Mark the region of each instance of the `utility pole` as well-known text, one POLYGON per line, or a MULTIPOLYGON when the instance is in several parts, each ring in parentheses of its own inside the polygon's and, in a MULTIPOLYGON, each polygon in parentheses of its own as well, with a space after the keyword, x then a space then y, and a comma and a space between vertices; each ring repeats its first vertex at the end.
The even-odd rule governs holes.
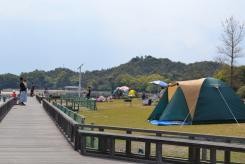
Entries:
POLYGON ((79 85, 78 92, 78 96, 81 97, 81 82, 82 76, 81 69, 83 65, 82 63, 78 68, 79 70, 79 85))

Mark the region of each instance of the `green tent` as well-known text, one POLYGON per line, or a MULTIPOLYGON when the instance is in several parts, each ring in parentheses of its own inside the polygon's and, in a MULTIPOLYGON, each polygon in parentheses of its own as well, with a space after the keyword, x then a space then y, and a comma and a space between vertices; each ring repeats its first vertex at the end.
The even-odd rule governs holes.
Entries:
POLYGON ((188 124, 211 123, 232 123, 245 122, 245 105, 230 87, 223 82, 217 79, 213 78, 203 78, 201 79, 185 81, 180 81, 169 85, 166 91, 163 95, 158 104, 148 119, 153 124, 161 125, 182 124, 188 124))

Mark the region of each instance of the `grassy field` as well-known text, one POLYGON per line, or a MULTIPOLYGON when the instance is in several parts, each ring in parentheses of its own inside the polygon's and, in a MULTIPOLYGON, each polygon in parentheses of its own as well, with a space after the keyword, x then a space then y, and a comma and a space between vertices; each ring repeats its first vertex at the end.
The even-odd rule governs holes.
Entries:
POLYGON ((148 116, 150 115, 153 110, 155 106, 143 106, 140 99, 133 99, 131 104, 122 100, 113 100, 113 102, 105 102, 97 103, 98 111, 91 111, 83 109, 79 112, 86 117, 86 123, 93 123, 99 125, 119 126, 124 127, 141 128, 148 129, 165 130, 170 131, 189 132, 194 133, 211 134, 215 135, 234 136, 245 137, 245 124, 239 124, 241 125, 233 124, 220 124, 198 125, 174 126, 155 126, 150 124, 147 120, 148 116))

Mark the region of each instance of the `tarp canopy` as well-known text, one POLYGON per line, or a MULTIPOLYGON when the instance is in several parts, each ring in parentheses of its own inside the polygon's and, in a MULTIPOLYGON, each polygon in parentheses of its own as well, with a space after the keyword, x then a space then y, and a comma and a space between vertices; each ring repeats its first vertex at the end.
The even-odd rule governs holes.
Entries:
POLYGON ((154 81, 151 81, 150 83, 158 85, 161 87, 167 87, 168 85, 166 82, 158 80, 154 81))
POLYGON ((122 87, 117 87, 118 90, 121 90, 126 92, 129 91, 129 87, 125 86, 120 86, 122 87))
POLYGON ((129 87, 125 86, 120 86, 122 87, 118 87, 113 91, 113 95, 116 96, 127 96, 128 95, 129 87))
POLYGON ((223 82, 217 79, 213 78, 203 78, 201 79, 185 81, 179 81, 173 84, 174 85, 169 85, 166 91, 156 107, 152 113, 147 120, 154 121, 154 125, 158 121, 163 123, 167 121, 169 126, 169 121, 176 121, 183 122, 183 124, 211 123, 237 122, 245 122, 245 106, 240 99, 231 88, 223 82))

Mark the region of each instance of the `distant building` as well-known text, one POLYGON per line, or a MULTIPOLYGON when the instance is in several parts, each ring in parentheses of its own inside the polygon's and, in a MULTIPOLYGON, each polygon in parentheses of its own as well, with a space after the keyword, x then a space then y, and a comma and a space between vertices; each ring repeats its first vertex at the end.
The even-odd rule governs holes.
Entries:
MULTIPOLYGON (((79 87, 77 86, 66 86, 64 87, 65 93, 65 94, 74 95, 78 94, 79 90, 79 87)), ((81 93, 83 96, 86 92, 87 91, 83 88, 81 88, 81 93)))
POLYGON ((68 91, 78 91, 79 87, 77 86, 65 86, 64 89, 68 91))

